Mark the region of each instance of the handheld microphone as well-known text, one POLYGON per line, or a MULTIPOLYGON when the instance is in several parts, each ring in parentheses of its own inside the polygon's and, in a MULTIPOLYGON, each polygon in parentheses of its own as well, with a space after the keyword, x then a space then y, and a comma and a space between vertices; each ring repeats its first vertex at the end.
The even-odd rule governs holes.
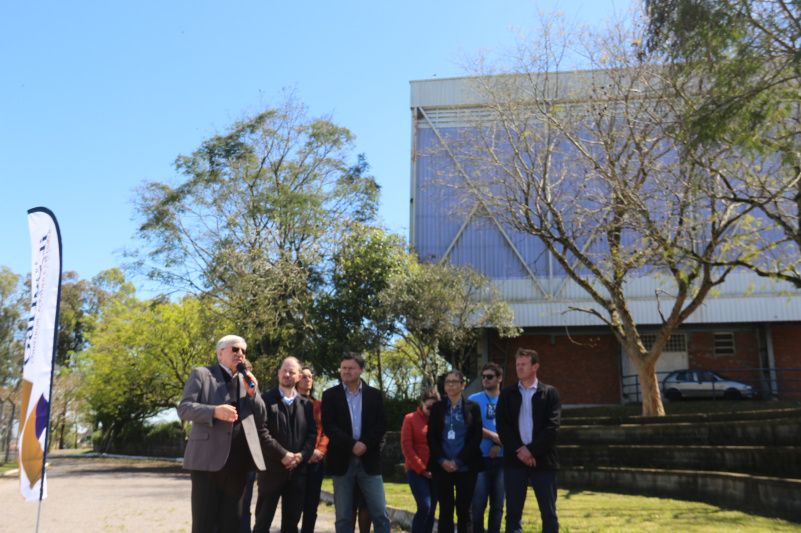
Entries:
POLYGON ((244 363, 241 362, 236 365, 237 372, 241 374, 250 388, 255 388, 256 384, 250 377, 247 373, 247 371, 244 363))

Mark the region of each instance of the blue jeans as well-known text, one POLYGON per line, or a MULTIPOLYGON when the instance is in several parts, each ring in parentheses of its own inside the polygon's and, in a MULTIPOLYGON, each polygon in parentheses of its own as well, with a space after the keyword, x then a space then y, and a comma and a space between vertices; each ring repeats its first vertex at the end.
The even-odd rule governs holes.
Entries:
POLYGON ((559 529, 556 507, 557 490, 556 485, 557 470, 541 470, 533 468, 506 467, 504 471, 504 477, 507 504, 506 513, 506 533, 522 533, 521 520, 529 483, 534 491, 538 504, 541 516, 543 533, 557 533, 559 529))
POLYGON ((354 487, 357 483, 365 498, 374 528, 375 533, 390 533, 390 522, 387 509, 382 475, 370 475, 366 473, 361 462, 360 458, 354 456, 350 458, 350 463, 345 474, 340 476, 332 476, 333 480, 335 512, 335 533, 353 533, 354 529, 353 512, 353 499, 354 487))
POLYGON ((484 470, 478 474, 472 505, 473 527, 474 533, 484 533, 484 515, 488 498, 490 507, 486 533, 500 533, 505 493, 503 467, 503 457, 492 458, 484 457, 484 470))
POLYGON ((412 533, 431 533, 433 529, 436 505, 436 500, 432 498, 432 481, 418 474, 412 470, 407 470, 407 479, 412 493, 416 501, 417 509, 412 522, 412 533))

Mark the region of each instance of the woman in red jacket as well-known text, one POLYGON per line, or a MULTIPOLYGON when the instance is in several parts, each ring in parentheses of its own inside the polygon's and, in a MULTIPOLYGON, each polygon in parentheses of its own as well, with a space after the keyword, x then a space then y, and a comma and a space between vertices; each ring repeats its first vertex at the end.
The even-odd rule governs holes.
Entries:
POLYGON ((428 417, 432 406, 439 401, 440 397, 436 389, 430 389, 424 392, 419 406, 416 411, 405 415, 401 431, 401 446, 405 461, 405 466, 408 482, 417 505, 417 510, 412 523, 412 533, 432 533, 436 503, 433 497, 432 482, 432 473, 428 470, 429 454, 429 448, 427 440, 428 424, 428 417))

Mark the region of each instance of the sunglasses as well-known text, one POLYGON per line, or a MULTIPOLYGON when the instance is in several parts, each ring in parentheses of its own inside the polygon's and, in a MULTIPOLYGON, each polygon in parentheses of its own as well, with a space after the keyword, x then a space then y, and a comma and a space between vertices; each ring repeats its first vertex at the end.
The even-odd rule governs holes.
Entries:
POLYGON ((498 376, 494 374, 483 374, 482 377, 482 379, 489 380, 494 379, 498 376))
POLYGON ((234 354, 237 354, 241 351, 243 355, 246 355, 247 352, 246 349, 238 347, 239 346, 231 346, 231 349, 234 354))

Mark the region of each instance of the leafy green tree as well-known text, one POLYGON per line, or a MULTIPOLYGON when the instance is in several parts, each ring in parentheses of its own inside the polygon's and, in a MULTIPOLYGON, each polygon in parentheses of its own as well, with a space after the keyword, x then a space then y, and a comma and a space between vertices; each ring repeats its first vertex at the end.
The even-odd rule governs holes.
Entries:
POLYGON ((25 307, 24 287, 20 276, 4 266, 0 268, 0 444, 2 451, 1 457, 3 462, 8 462, 10 454, 11 431, 17 416, 19 382, 21 378, 24 349, 23 343, 25 307))
POLYGON ((51 437, 49 441, 50 447, 57 445, 58 449, 63 449, 75 443, 80 426, 90 421, 86 408, 84 397, 81 393, 81 375, 74 366, 70 367, 63 366, 56 368, 53 380, 51 399, 51 437))
POLYGON ((379 189, 362 156, 351 164, 352 133, 327 119, 307 117, 304 107, 290 99, 280 106, 235 123, 228 132, 208 138, 192 155, 178 157, 174 165, 184 180, 174 187, 162 182, 148 182, 140 192, 137 208, 143 220, 138 232, 146 246, 146 256, 139 256, 139 264, 153 277, 173 289, 210 297, 251 343, 254 358, 264 353, 279 358, 286 354, 307 352, 311 335, 312 311, 316 293, 324 281, 322 270, 352 221, 368 222, 375 214, 379 189))
POLYGON ((320 295, 316 308, 318 341, 316 351, 315 363, 321 371, 332 375, 336 374, 341 354, 346 351, 368 352, 377 366, 378 385, 383 389, 382 357, 381 353, 395 331, 394 322, 382 308, 381 294, 389 287, 390 280, 408 266, 410 257, 401 238, 377 228, 355 223, 333 255, 330 278, 327 290, 320 295))
POLYGON ((88 306, 90 298, 90 282, 86 280, 80 280, 76 272, 65 272, 62 276, 59 313, 59 328, 56 349, 56 364, 60 366, 68 366, 74 354, 82 350, 86 347, 85 333, 90 319, 90 310, 88 306))
POLYGON ((383 312, 387 314, 386 320, 393 320, 395 324, 395 334, 403 341, 401 353, 409 355, 408 362, 419 370, 424 386, 432 386, 443 369, 441 363, 444 357, 455 367, 470 375, 474 374, 469 362, 476 349, 484 328, 496 328, 501 337, 517 336, 521 330, 514 325, 514 318, 511 309, 500 297, 498 290, 486 276, 466 267, 455 267, 448 264, 436 264, 419 262, 412 257, 407 268, 397 272, 381 295, 383 312))
POLYGON ((14 385, 21 376, 22 361, 23 353, 21 339, 21 335, 24 330, 23 322, 25 310, 23 288, 20 276, 4 266, 0 268, 0 386, 14 385))
MULTIPOLYGON (((389 398, 400 400, 418 401, 423 390, 424 384, 432 382, 432 376, 425 380, 422 371, 424 365, 420 364, 419 354, 412 345, 403 338, 398 337, 392 345, 384 348, 381 353, 381 364, 379 365, 375 353, 368 353, 366 359, 367 367, 365 372, 367 380, 384 384, 385 395, 389 398), (383 376, 379 379, 379 367, 383 376)), ((449 363, 444 357, 431 355, 436 359, 426 366, 432 369, 445 369, 450 367, 449 363)))
POLYGON ((80 356, 80 367, 83 378, 83 392, 95 421, 102 429, 105 442, 111 442, 128 423, 140 423, 166 409, 177 407, 185 381, 192 368, 214 362, 214 346, 208 339, 216 339, 221 331, 228 331, 230 323, 220 320, 219 314, 210 312, 210 303, 188 295, 178 302, 138 300, 133 292, 122 290, 110 297, 102 308, 100 317, 88 336, 90 345, 80 356))

